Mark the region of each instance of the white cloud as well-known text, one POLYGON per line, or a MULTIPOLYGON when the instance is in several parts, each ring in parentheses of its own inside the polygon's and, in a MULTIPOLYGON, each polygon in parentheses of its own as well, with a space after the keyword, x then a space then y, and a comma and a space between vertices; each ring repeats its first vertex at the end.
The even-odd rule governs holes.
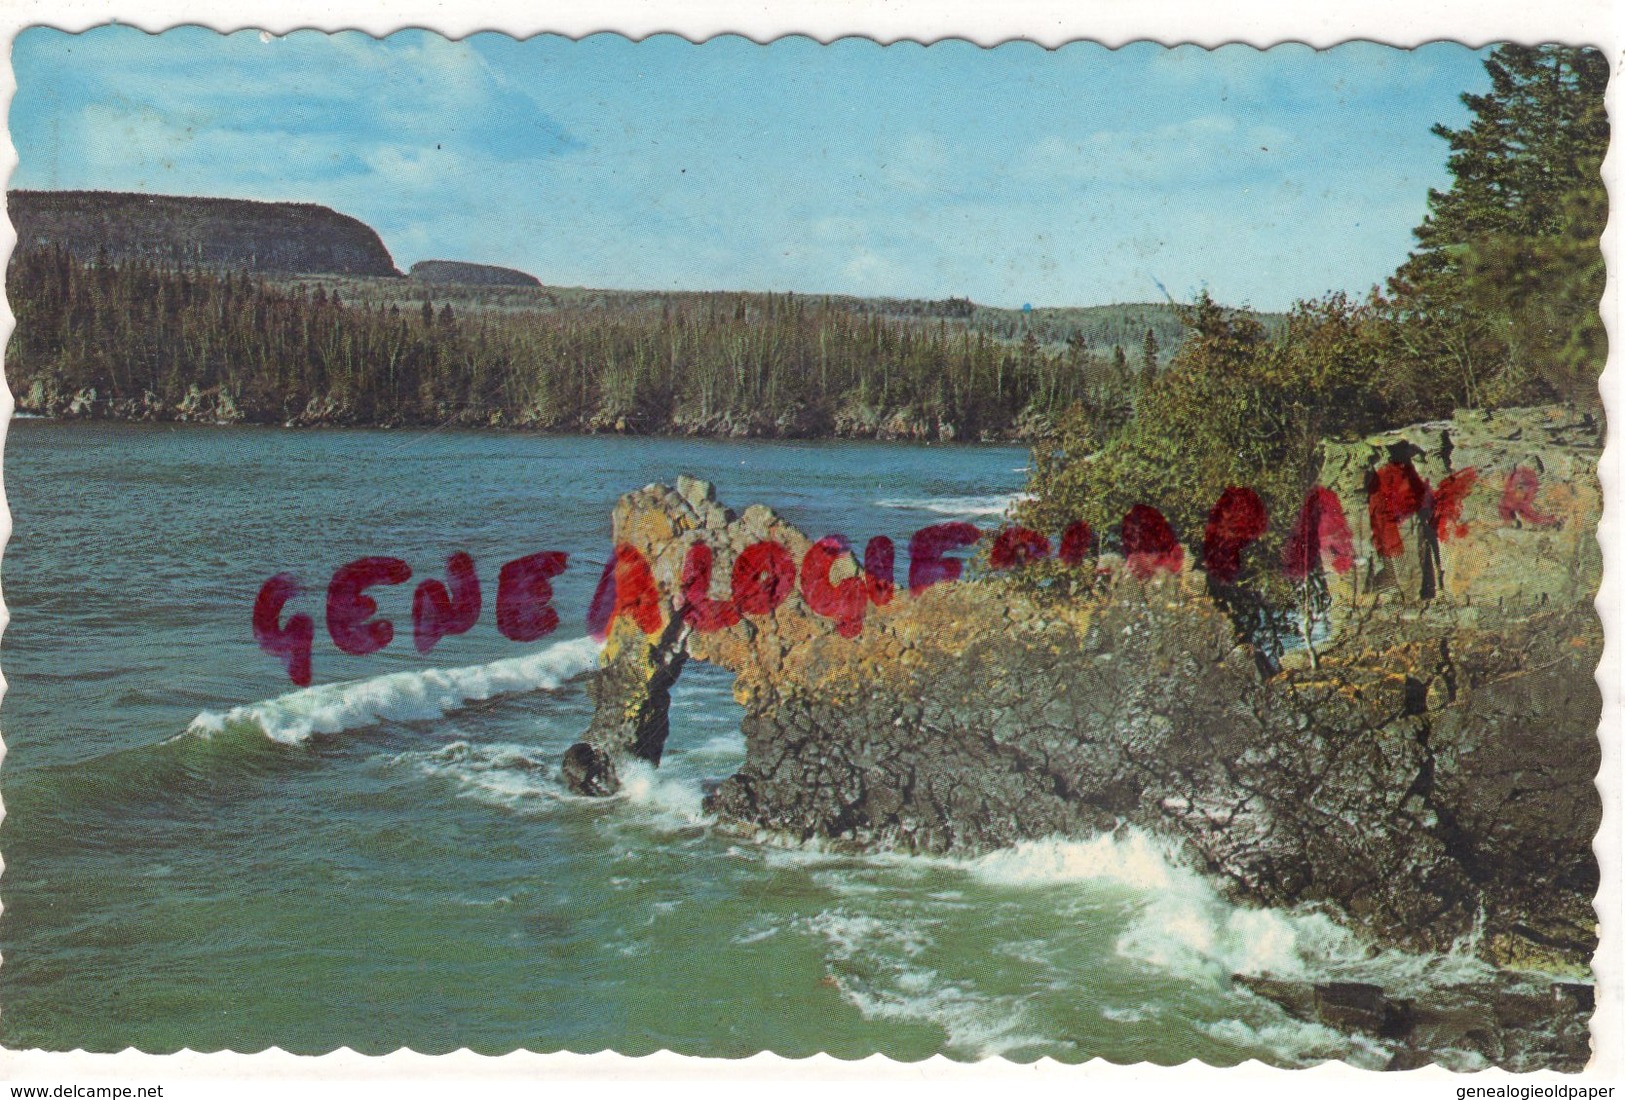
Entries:
POLYGON ((1034 144, 1020 170, 1029 179, 1123 186, 1165 185, 1176 186, 1210 182, 1286 161, 1296 153, 1294 135, 1280 127, 1262 123, 1245 123, 1228 114, 1209 113, 1149 129, 1100 129, 1076 140, 1053 136, 1034 144))

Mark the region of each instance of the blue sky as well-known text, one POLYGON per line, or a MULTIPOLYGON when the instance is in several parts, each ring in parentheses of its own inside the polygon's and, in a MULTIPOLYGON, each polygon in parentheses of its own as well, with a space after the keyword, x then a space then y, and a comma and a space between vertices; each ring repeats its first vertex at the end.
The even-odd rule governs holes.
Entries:
POLYGON ((1305 46, 1196 48, 1003 45, 990 51, 959 40, 928 46, 787 38, 763 47, 738 37, 694 45, 676 36, 513 39, 489 33, 454 42, 420 32, 224 36, 193 26, 154 36, 121 26, 74 35, 33 27, 15 39, 11 136, 21 158, 10 187, 111 189, 325 203, 375 227, 401 267, 431 257, 515 265, 552 284, 626 288, 747 289, 933 297, 961 295, 994 305, 1082 305, 1188 296, 1204 286, 1222 301, 1273 310, 1336 288, 1360 293, 1389 274, 1408 251, 1430 187, 1447 186, 1446 147, 1428 128, 1466 121, 1459 94, 1487 87, 1480 53, 1442 42, 1409 52, 1361 42, 1319 53, 1305 46))

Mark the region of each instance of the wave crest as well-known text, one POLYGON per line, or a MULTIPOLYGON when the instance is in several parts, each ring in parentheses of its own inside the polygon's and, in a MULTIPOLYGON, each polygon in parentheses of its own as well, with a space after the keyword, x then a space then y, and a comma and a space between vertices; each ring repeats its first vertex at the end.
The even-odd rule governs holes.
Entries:
POLYGON ((288 745, 302 744, 315 734, 334 734, 387 721, 434 720, 472 703, 498 696, 556 689, 595 666, 601 646, 589 637, 558 642, 534 653, 474 666, 390 673, 372 678, 303 688, 271 699, 234 707, 224 713, 206 710, 194 718, 183 735, 210 737, 230 727, 255 727, 269 739, 288 745))

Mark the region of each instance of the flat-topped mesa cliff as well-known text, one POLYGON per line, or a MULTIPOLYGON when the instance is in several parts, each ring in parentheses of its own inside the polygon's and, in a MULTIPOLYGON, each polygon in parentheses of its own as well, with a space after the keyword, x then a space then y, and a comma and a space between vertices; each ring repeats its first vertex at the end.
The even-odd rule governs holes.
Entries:
POLYGON ((459 261, 437 260, 425 260, 412 264, 408 276, 415 281, 444 285, 541 287, 542 283, 538 278, 520 270, 499 266, 459 261))
POLYGON ((373 276, 400 276, 378 234, 362 222, 321 205, 96 191, 15 191, 7 193, 8 214, 17 232, 19 248, 62 248, 86 262, 142 260, 164 267, 244 271, 266 274, 319 274, 373 276))
MULTIPOLYGON (((1433 951, 1464 945, 1498 965, 1584 975, 1594 948, 1600 697, 1593 681, 1603 638, 1590 602, 1601 574, 1597 546, 1599 426, 1560 408, 1477 414, 1326 449, 1326 482, 1342 499, 1353 534, 1353 567, 1331 578, 1333 632, 1316 640, 1317 665, 1290 649, 1276 672, 1242 639, 1187 550, 1180 570, 1139 579, 1111 554, 1086 562, 1084 596, 1062 600, 1038 594, 1008 574, 991 574, 864 603, 856 630, 808 606, 810 538, 761 504, 737 514, 717 501, 711 485, 688 477, 626 494, 614 509, 618 592, 647 564, 655 595, 611 618, 590 732, 565 755, 565 778, 578 793, 611 794, 624 759, 660 760, 671 687, 690 658, 731 668, 745 717, 746 761, 706 802, 722 822, 799 838, 917 852, 976 852, 1030 838, 1088 834, 1130 823, 1172 840, 1241 899, 1275 905, 1324 904, 1383 943, 1433 951), (1434 483, 1473 464, 1473 485, 1442 510, 1434 492, 1395 524, 1403 546, 1375 543, 1366 491, 1392 459, 1434 483), (784 549, 746 562, 751 599, 728 614, 729 579, 746 549, 769 541, 784 549), (709 588, 688 554, 699 543, 712 551, 709 588)), ((861 576, 855 556, 834 554, 830 585, 861 576)))

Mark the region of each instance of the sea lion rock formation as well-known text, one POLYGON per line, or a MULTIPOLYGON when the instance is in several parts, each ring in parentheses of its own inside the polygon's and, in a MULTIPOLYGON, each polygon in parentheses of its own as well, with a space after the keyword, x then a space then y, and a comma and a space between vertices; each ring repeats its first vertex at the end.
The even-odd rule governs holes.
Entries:
MULTIPOLYGON (((728 510, 707 483, 686 477, 626 494, 613 511, 614 540, 646 558, 662 600, 657 631, 622 615, 611 622, 589 732, 565 757, 565 779, 581 794, 613 793, 620 760, 660 761, 671 687, 690 658, 732 669, 747 743, 745 764, 707 799, 725 824, 869 848, 970 853, 1050 835, 1085 835, 1128 822, 1174 840, 1239 898, 1272 905, 1322 904, 1381 943, 1428 951, 1466 945, 1493 964, 1584 976, 1596 941, 1594 836, 1600 823, 1597 666, 1603 637, 1590 603, 1601 574, 1595 531, 1600 426, 1564 407, 1475 413, 1325 449, 1322 481, 1344 501, 1353 537, 1354 568, 1332 580, 1333 613, 1313 666, 1301 648, 1269 662, 1243 640, 1197 564, 1143 581, 1103 554, 1083 596, 1061 600, 1037 595, 1009 574, 982 575, 870 606, 855 638, 809 608, 799 587, 771 612, 703 633, 684 617, 683 570, 689 547, 704 541, 714 553, 713 597, 723 599, 731 564, 748 545, 773 539, 800 563, 812 540, 765 506, 728 510), (1430 486, 1471 466, 1474 484, 1441 519, 1430 504, 1398 525, 1404 552, 1387 557, 1375 549, 1367 493, 1382 466, 1405 459, 1430 486)), ((836 582, 861 568, 846 554, 831 575, 836 582)))

